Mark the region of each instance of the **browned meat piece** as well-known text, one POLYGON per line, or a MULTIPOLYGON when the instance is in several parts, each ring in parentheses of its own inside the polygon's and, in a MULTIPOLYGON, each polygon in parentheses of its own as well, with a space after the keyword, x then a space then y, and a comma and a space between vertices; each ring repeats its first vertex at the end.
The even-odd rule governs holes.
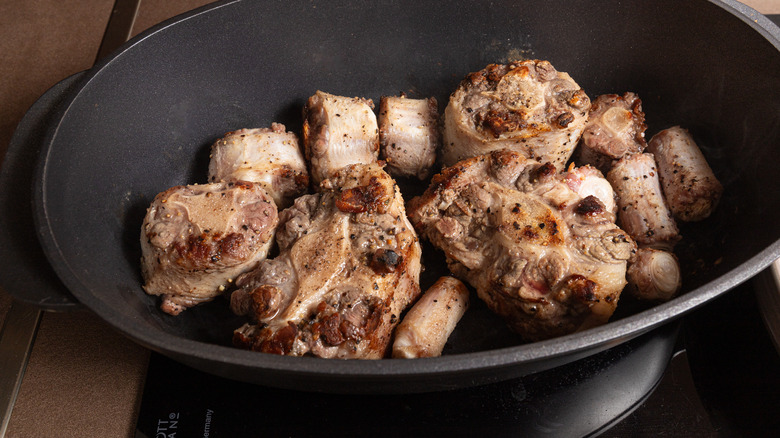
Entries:
POLYGON ((273 201, 259 185, 248 182, 224 182, 218 183, 174 187, 157 195, 147 211, 141 231, 142 271, 145 282, 144 289, 148 294, 163 296, 162 311, 175 315, 189 307, 210 300, 219 295, 241 274, 255 267, 259 261, 266 257, 278 219, 276 206, 273 201))
POLYGON ((671 251, 676 243, 680 240, 680 234, 675 221, 664 199, 657 170, 655 161, 651 153, 627 155, 615 163, 607 176, 618 196, 618 224, 641 246, 667 250, 671 251))
POLYGON ((257 269, 240 277, 235 284, 240 288, 231 295, 231 307, 237 314, 249 314, 258 324, 247 324, 235 331, 233 340, 238 346, 264 352, 297 356, 308 354, 326 358, 347 358, 376 359, 386 356, 393 331, 403 311, 420 294, 419 281, 421 250, 416 234, 407 218, 402 197, 392 178, 375 163, 350 165, 338 172, 334 178, 322 182, 321 193, 301 196, 292 206, 281 213, 277 236, 280 254, 272 260, 264 260, 257 269))
POLYGON ((648 248, 641 248, 637 250, 635 259, 628 268, 627 275, 629 285, 628 292, 638 299, 660 301, 667 301, 675 296, 681 286, 681 277, 680 268, 676 257, 670 252, 648 248))
POLYGON ((318 184, 323 180, 330 177, 339 170, 349 165, 359 163, 368 164, 377 161, 379 150, 379 138, 377 121, 373 109, 373 103, 370 99, 341 97, 319 91, 309 98, 303 110, 303 138, 306 158, 311 165, 310 175, 314 183, 318 184))
POLYGON ((666 201, 675 217, 684 221, 698 221, 707 218, 715 208, 723 191, 723 187, 714 174, 701 151, 687 130, 676 126, 659 132, 651 139, 648 149, 655 157, 666 201))
POLYGON ((645 116, 642 110, 641 101, 635 93, 627 92, 622 96, 615 94, 600 95, 592 103, 587 123, 583 132, 580 146, 578 150, 578 161, 583 164, 591 164, 604 172, 608 171, 613 161, 621 158, 628 154, 642 153, 647 146, 645 135, 647 127, 645 123, 645 116))
POLYGON ((291 132, 285 132, 285 126, 274 122, 270 128, 258 129, 243 129, 228 133, 212 145, 208 176, 210 182, 243 180, 259 183, 274 200, 280 209, 285 208, 291 204, 293 200, 307 191, 309 182, 308 172, 296 135, 291 132))
POLYGON ((469 74, 451 96, 444 114, 444 126, 442 151, 444 165, 451 165, 460 160, 504 148, 514 150, 539 163, 551 162, 558 170, 562 170, 572 153, 584 128, 590 107, 590 99, 566 72, 558 72, 548 61, 530 60, 503 65, 491 64, 481 71, 469 74))
POLYGON ((437 102, 435 98, 421 99, 413 99, 402 97, 382 97, 380 101, 379 120, 379 133, 382 158, 387 161, 387 170, 393 177, 415 177, 423 180, 427 178, 436 159, 436 153, 440 143, 437 102))
POLYGON ((412 200, 409 207, 410 217, 418 231, 446 254, 449 268, 455 275, 471 284, 492 310, 505 318, 511 327, 526 339, 532 341, 558 336, 605 323, 612 314, 625 283, 626 265, 636 247, 633 239, 615 225, 615 217, 595 195, 581 197, 577 192, 588 178, 603 178, 591 169, 573 169, 559 174, 551 163, 541 165, 517 152, 503 150, 462 161, 434 176, 431 185, 423 195, 412 200))
POLYGON ((396 329, 393 346, 393 358, 412 358, 440 356, 448 338, 467 309, 469 304, 469 291, 463 283, 452 277, 442 277, 425 292, 418 302, 410 309, 396 329))

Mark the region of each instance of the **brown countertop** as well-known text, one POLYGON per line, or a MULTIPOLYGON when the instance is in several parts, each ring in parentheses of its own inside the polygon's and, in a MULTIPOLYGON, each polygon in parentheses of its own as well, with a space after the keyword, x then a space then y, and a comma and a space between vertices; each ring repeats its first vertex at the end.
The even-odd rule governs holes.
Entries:
MULTIPOLYGON (((106 437, 133 436, 137 412, 141 397, 149 352, 125 338, 87 310, 65 313, 44 313, 6 434, 10 437, 106 437)), ((0 3, 0 121, 0 157, 4 156, 13 131, 25 112, 40 95, 63 78, 89 68, 95 59, 114 4, 114 0, 6 0, 0 3)), ((143 0, 131 34, 135 35, 160 21, 211 2, 206 0, 143 0)), ((780 14, 780 0, 747 0, 743 2, 766 14, 780 14)), ((0 322, 4 321, 13 299, 0 289, 0 322)))

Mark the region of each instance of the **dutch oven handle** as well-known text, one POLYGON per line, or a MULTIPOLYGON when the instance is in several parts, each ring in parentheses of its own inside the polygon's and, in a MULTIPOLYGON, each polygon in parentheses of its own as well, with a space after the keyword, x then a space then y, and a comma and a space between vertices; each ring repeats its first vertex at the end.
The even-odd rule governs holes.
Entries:
POLYGON ((83 307, 61 282, 50 265, 38 241, 32 210, 32 181, 38 161, 38 155, 47 137, 48 128, 56 121, 60 106, 86 72, 80 72, 60 81, 43 94, 28 110, 18 125, 9 144, 0 175, 0 261, 0 286, 16 300, 46 310, 62 311, 75 309, 83 307))

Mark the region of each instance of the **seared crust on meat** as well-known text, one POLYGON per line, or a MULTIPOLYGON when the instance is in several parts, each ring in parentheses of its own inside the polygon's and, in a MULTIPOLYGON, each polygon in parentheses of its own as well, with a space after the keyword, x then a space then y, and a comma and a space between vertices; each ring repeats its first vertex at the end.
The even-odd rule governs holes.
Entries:
POLYGON ((239 288, 231 297, 231 307, 235 313, 248 315, 257 322, 235 330, 234 341, 238 346, 264 352, 288 355, 312 355, 329 358, 377 359, 386 356, 392 333, 402 312, 420 294, 421 249, 415 232, 407 218, 402 197, 392 178, 377 163, 350 165, 338 172, 334 178, 323 181, 320 193, 299 197, 292 206, 281 213, 277 236, 280 253, 276 258, 262 262, 257 269, 240 277, 235 283, 239 288))
POLYGON ((157 195, 147 211, 141 233, 143 288, 148 294, 163 296, 162 310, 174 315, 189 307, 210 300, 224 292, 239 275, 254 268, 260 260, 264 259, 271 245, 278 218, 276 205, 260 185, 243 181, 173 187, 157 195))
POLYGON ((546 60, 529 60, 503 64, 492 64, 480 71, 469 74, 451 96, 445 111, 442 153, 444 165, 452 165, 463 159, 476 156, 500 149, 512 149, 539 163, 551 162, 558 170, 562 170, 570 157, 584 128, 590 106, 589 98, 567 73, 559 72, 546 60))
POLYGON ((461 161, 437 174, 426 192, 409 203, 409 215, 419 233, 445 252, 450 270, 458 277, 471 284, 491 309, 506 319, 510 326, 527 340, 538 340, 561 335, 605 323, 613 312, 625 283, 626 266, 636 247, 632 239, 615 224, 615 216, 595 194, 580 195, 577 190, 591 185, 587 178, 602 178, 598 172, 588 168, 570 168, 566 173, 557 173, 551 164, 538 164, 517 152, 503 150, 461 161))

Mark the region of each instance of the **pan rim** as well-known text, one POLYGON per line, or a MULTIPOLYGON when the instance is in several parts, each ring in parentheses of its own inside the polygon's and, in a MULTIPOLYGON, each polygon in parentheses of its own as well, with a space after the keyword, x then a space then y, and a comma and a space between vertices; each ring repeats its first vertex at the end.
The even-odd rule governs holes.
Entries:
MULTIPOLYGON (((780 256, 780 239, 742 264, 712 281, 677 298, 646 310, 598 327, 544 341, 496 349, 412 360, 397 359, 341 361, 314 357, 288 357, 251 351, 178 337, 160 329, 155 329, 153 334, 160 334, 159 339, 143 330, 136 330, 131 318, 124 318, 110 306, 106 305, 93 294, 88 294, 82 303, 101 317, 107 316, 111 324, 127 336, 150 349, 166 355, 187 356, 203 360, 222 362, 247 367, 257 367, 280 372, 306 374, 312 376, 344 376, 370 378, 406 377, 417 375, 437 375, 508 367, 519 363, 530 364, 597 348, 605 349, 644 334, 658 327, 674 321, 707 302, 750 279, 780 256)), ((62 281, 69 286, 82 283, 78 278, 69 276, 62 281)))

